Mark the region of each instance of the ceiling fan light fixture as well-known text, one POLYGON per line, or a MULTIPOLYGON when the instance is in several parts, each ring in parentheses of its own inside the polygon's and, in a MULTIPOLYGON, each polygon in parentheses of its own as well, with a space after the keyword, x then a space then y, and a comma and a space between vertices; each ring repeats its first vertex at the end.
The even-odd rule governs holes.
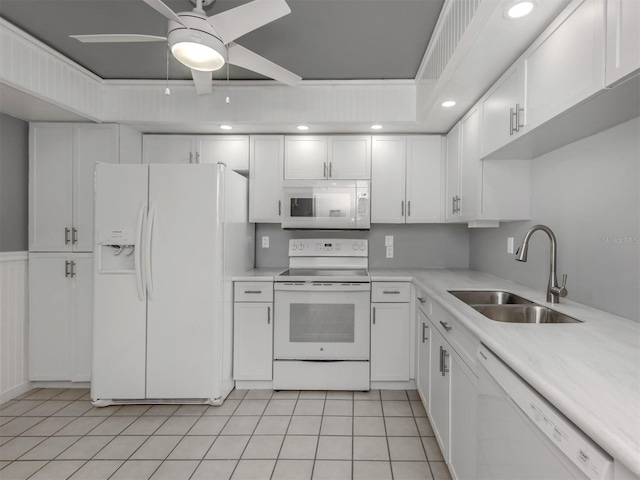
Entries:
POLYGON ((171 46, 171 52, 178 61, 186 66, 195 70, 204 71, 216 71, 223 67, 225 63, 224 57, 216 50, 206 45, 192 42, 179 42, 171 46))

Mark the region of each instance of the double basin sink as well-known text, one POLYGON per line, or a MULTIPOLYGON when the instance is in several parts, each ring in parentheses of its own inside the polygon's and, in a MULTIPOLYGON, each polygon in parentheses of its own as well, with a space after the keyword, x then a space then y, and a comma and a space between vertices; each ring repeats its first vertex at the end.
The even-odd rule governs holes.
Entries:
POLYGON ((454 296, 488 318, 495 321, 513 323, 534 323, 538 324, 551 323, 582 323, 582 321, 566 315, 543 305, 538 304, 506 291, 448 291, 454 296))

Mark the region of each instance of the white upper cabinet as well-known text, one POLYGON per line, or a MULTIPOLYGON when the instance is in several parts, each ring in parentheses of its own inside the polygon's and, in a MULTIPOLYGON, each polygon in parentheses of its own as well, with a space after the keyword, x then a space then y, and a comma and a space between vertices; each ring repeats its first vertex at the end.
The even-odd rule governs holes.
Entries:
POLYGON ((374 136, 372 143, 371 205, 371 223, 405 223, 405 202, 406 192, 405 188, 406 178, 406 158, 407 144, 405 136, 374 136))
POLYGON ((346 179, 350 180, 370 178, 371 152, 371 136, 359 135, 361 136, 289 136, 285 138, 284 179, 346 179))
POLYGON ((290 136, 285 138, 284 179, 323 179, 327 178, 328 172, 328 142, 327 137, 321 136, 290 136))
POLYGON ((484 227, 497 226, 497 221, 524 220, 530 218, 530 160, 481 160, 480 151, 480 134, 482 126, 479 107, 474 107, 449 133, 447 138, 446 205, 446 222, 467 222, 472 226, 484 227))
POLYGON ((245 135, 177 135, 146 134, 143 140, 144 163, 223 163, 230 169, 241 172, 247 172, 249 168, 249 137, 245 135))
POLYGON ((249 160, 250 152, 249 137, 245 135, 220 135, 216 136, 196 136, 196 154, 200 163, 224 163, 228 168, 238 172, 248 172, 249 168, 249 160))
POLYGON ((512 67, 497 81, 480 102, 482 127, 481 152, 483 156, 503 146, 518 136, 523 131, 524 113, 524 68, 518 63, 512 67))
POLYGON ((256 223, 280 223, 282 211, 281 191, 283 175, 284 145, 284 137, 280 135, 265 135, 263 136, 251 136, 250 144, 249 189, 249 221, 256 223))
POLYGON ((606 16, 607 20, 606 32, 606 85, 610 86, 637 73, 640 68, 640 2, 636 0, 608 0, 606 16))
POLYGON ((435 135, 407 136, 406 191, 406 209, 405 213, 406 223, 436 223, 442 221, 443 187, 443 137, 435 135))
POLYGON ((143 136, 143 163, 197 163, 197 159, 195 153, 195 137, 191 135, 161 135, 147 134, 143 136))
POLYGON ((95 163, 118 163, 120 156, 119 125, 97 124, 31 123, 30 131, 29 247, 29 251, 89 252, 93 250, 93 180, 95 163))
POLYGON ((574 1, 525 53, 523 58, 526 72, 525 125, 526 130, 534 128, 604 88, 605 3, 601 0, 574 1))
POLYGON ((394 135, 392 136, 374 136, 372 140, 371 206, 371 223, 425 223, 440 222, 442 218, 442 208, 443 138, 436 135, 424 135, 406 136, 394 135))
POLYGON ((329 162, 328 173, 328 179, 370 179, 371 175, 371 136, 335 136, 329 137, 328 160, 329 162))

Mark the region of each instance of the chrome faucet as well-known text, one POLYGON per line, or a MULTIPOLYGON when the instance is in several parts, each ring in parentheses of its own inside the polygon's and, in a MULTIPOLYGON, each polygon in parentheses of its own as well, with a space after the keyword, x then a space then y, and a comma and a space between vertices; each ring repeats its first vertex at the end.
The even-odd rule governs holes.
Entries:
POLYGON ((556 273, 557 250, 556 245, 556 239, 554 234, 550 228, 544 225, 535 225, 529 229, 525 236, 521 245, 516 252, 516 260, 522 262, 526 262, 527 258, 529 239, 534 232, 539 230, 543 231, 549 236, 551 243, 551 254, 550 273, 547 291, 546 301, 552 303, 559 303, 559 298, 567 295, 566 285, 567 275, 563 275, 563 281, 562 285, 558 285, 556 273))

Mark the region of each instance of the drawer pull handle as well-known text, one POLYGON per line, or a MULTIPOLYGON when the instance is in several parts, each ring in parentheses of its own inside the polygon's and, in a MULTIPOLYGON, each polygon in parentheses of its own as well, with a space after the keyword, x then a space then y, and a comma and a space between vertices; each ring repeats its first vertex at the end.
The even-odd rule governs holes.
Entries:
POLYGON ((245 290, 244 293, 247 294, 260 294, 263 292, 259 290, 245 290))
POLYGON ((271 308, 269 305, 267 308, 267 323, 270 324, 271 322, 271 308))
POLYGON ((383 294, 400 294, 400 291, 389 291, 385 290, 384 292, 383 290, 383 294))
POLYGON ((423 343, 428 340, 428 337, 426 335, 426 331, 428 328, 427 324, 423 322, 422 325, 422 343, 423 343))
POLYGON ((452 330, 452 327, 449 326, 447 322, 440 321, 439 323, 444 327, 446 331, 448 331, 452 330))

